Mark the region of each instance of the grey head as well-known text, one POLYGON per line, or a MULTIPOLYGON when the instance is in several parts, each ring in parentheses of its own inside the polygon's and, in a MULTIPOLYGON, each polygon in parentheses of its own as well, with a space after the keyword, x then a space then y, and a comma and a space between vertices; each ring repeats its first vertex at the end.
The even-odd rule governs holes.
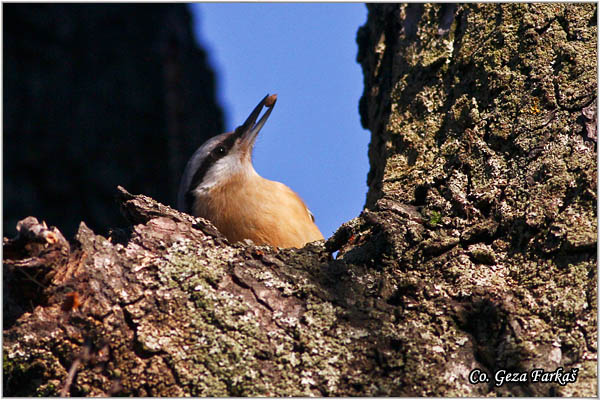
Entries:
POLYGON ((207 193, 211 188, 227 180, 227 178, 235 174, 250 171, 254 171, 251 162, 252 149, 257 136, 270 114, 276 101, 276 95, 266 95, 254 109, 246 121, 233 132, 223 133, 208 140, 196 150, 186 165, 179 187, 177 201, 177 208, 181 211, 192 214, 194 202, 197 196, 207 193), (264 106, 268 108, 260 120, 256 122, 264 106))

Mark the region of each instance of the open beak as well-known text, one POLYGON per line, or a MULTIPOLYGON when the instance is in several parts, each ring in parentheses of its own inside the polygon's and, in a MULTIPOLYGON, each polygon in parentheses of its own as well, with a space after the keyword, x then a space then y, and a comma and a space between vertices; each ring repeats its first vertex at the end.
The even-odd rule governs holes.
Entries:
POLYGON ((241 145, 247 150, 251 150, 258 134, 270 115, 277 99, 277 94, 269 95, 267 94, 259 103, 252 112, 244 123, 235 130, 234 135, 241 140, 241 145), (267 107, 267 111, 263 115, 258 122, 256 122, 264 106, 267 107))

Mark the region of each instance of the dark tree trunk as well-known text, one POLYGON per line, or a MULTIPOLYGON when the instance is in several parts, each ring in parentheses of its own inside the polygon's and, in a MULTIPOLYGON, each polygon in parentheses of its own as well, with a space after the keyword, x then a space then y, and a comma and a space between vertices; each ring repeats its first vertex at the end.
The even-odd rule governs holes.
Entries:
POLYGON ((203 49, 198 47, 192 33, 191 17, 186 4, 5 4, 3 8, 3 167, 3 227, 5 236, 14 236, 17 221, 29 215, 39 215, 53 225, 59 225, 63 233, 73 236, 82 220, 97 232, 105 234, 122 221, 113 201, 115 186, 121 184, 136 192, 142 192, 166 204, 173 204, 178 183, 188 158, 204 140, 224 131, 222 113, 216 102, 215 79, 203 49))

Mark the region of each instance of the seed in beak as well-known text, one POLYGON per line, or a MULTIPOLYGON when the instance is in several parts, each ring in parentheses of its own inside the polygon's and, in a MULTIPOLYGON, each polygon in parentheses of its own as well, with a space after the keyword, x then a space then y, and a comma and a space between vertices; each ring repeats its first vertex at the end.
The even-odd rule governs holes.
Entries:
POLYGON ((277 94, 273 94, 273 95, 268 96, 264 103, 266 107, 271 108, 275 103, 277 99, 277 94))

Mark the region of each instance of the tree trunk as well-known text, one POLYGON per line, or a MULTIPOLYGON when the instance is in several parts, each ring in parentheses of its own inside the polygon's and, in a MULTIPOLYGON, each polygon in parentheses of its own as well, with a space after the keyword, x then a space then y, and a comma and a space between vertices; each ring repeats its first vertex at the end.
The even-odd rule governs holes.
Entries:
POLYGON ((360 104, 363 125, 372 131, 367 209, 343 226, 325 244, 317 242, 298 250, 228 243, 210 223, 176 212, 144 196, 133 196, 121 188, 118 196, 123 213, 132 224, 130 231, 113 231, 109 239, 98 236, 82 224, 72 243, 31 217, 20 222, 18 237, 4 240, 4 395, 269 396, 473 396, 496 395, 531 396, 597 396, 596 248, 596 4, 369 5, 369 21, 358 31, 359 59, 365 73, 365 91, 360 104), (488 376, 488 382, 470 383, 470 379, 488 376))
POLYGON ((14 237, 16 222, 28 215, 41 215, 48 223, 59 226, 63 235, 74 236, 82 219, 96 232, 104 234, 122 221, 113 201, 115 186, 120 184, 136 192, 142 192, 166 204, 174 204, 179 181, 188 159, 202 142, 224 131, 223 115, 216 98, 216 78, 203 49, 197 45, 192 32, 192 17, 186 4, 64 4, 6 4, 3 8, 3 137, 4 180, 3 213, 4 236, 14 237))

